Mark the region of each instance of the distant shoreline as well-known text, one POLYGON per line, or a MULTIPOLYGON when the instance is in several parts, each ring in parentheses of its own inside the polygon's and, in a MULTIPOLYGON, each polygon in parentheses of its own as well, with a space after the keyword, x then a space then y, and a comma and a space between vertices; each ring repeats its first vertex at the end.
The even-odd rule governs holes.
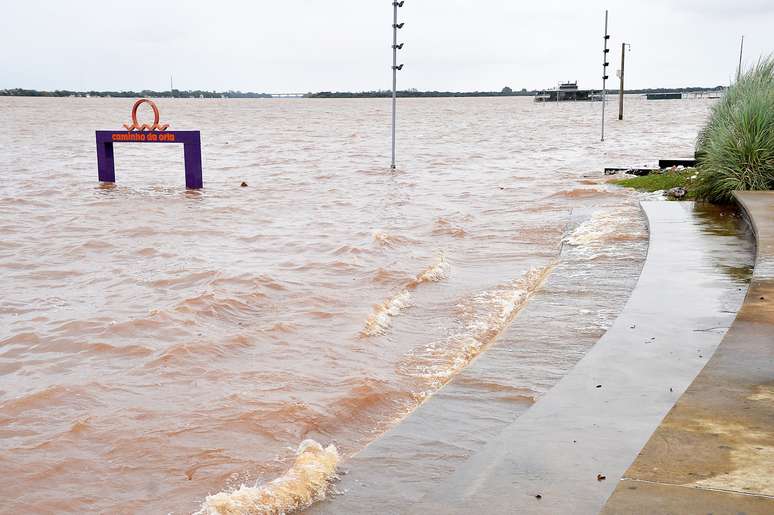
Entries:
MULTIPOLYGON (((60 90, 49 91, 18 88, 0 90, 0 97, 60 97, 137 98, 141 97, 160 98, 257 98, 261 99, 280 98, 314 98, 318 99, 335 98, 388 98, 392 96, 392 92, 388 90, 354 92, 329 92, 278 94, 235 91, 174 90, 162 91, 145 90, 139 91, 82 91, 60 90)), ((478 91, 468 92, 403 90, 396 92, 399 98, 446 98, 469 97, 509 97, 534 96, 542 90, 513 90, 505 88, 501 91, 478 91)), ((723 90, 724 86, 709 87, 651 88, 625 90, 625 94, 638 94, 676 92, 683 93, 717 92, 723 90)), ((609 94, 617 93, 617 89, 608 89, 609 94)))
MULTIPOLYGON (((543 90, 517 90, 460 92, 444 91, 422 91, 411 89, 398 91, 397 96, 403 98, 429 98, 452 97, 501 97, 524 96, 534 96, 543 90)), ((391 91, 384 90, 380 91, 358 92, 322 92, 307 94, 307 98, 387 98, 393 96, 391 91)), ((623 90, 625 94, 664 93, 669 92, 691 93, 706 92, 714 92, 723 90, 725 86, 717 86, 713 87, 694 87, 629 89, 623 90)), ((617 93, 617 89, 608 89, 609 94, 617 93)))
POLYGON ((0 96, 39 97, 79 97, 134 98, 142 97, 161 98, 273 98, 272 94, 235 91, 228 91, 222 92, 198 90, 179 90, 155 91, 151 90, 133 91, 85 91, 57 90, 51 91, 17 88, 0 90, 0 96))

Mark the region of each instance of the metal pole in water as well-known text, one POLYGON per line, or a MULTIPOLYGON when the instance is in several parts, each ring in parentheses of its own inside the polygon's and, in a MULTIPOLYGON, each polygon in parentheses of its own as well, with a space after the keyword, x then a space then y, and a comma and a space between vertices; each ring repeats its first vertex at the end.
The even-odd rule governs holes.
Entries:
POLYGON ((403 47, 403 43, 397 44, 397 30, 403 27, 404 23, 398 24, 398 8, 404 6, 404 1, 393 1, 393 42, 392 46, 393 52, 392 77, 392 141, 391 164, 391 169, 396 169, 396 110, 397 88, 397 72, 402 69, 403 65, 397 65, 397 51, 403 47))
POLYGON ((741 78, 742 64, 743 57, 744 39, 744 35, 742 35, 741 38, 740 52, 738 69, 737 76, 737 81, 741 78))
POLYGON ((624 42, 622 43, 621 58, 620 80, 619 99, 619 114, 618 119, 623 121, 624 99, 624 85, 625 63, 625 52, 628 45, 630 50, 632 46, 624 42))
POLYGON ((603 60, 603 76, 602 113, 602 118, 601 141, 604 141, 605 137, 605 115, 606 93, 606 80, 609 78, 607 74, 607 67, 610 65, 607 59, 609 51, 608 46, 608 42, 610 37, 608 33, 608 9, 605 12, 604 37, 603 60))

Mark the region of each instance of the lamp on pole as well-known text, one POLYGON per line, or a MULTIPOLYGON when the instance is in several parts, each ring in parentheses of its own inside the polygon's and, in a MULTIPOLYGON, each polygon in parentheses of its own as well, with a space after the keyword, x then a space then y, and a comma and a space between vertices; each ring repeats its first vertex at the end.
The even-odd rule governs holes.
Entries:
POLYGON ((603 59, 603 74, 602 81, 603 90, 602 99, 602 118, 601 141, 604 141, 605 135, 605 117, 606 91, 606 80, 609 78, 607 74, 607 67, 609 66, 608 57, 609 50, 608 43, 610 36, 608 33, 608 10, 605 11, 604 36, 603 59))
POLYGON ((619 99, 619 114, 618 119, 623 121, 624 97, 624 83, 625 65, 625 61, 626 47, 628 46, 631 52, 631 45, 626 42, 622 43, 621 58, 621 67, 619 73, 620 80, 619 99))
POLYGON ((397 65, 397 51, 403 48, 403 43, 397 44, 397 31, 403 28, 404 23, 398 23, 398 8, 403 7, 405 1, 393 1, 393 41, 392 48, 393 52, 392 75, 392 136, 391 169, 396 169, 395 158, 396 150, 396 110, 397 88, 397 72, 403 69, 403 64, 397 65))

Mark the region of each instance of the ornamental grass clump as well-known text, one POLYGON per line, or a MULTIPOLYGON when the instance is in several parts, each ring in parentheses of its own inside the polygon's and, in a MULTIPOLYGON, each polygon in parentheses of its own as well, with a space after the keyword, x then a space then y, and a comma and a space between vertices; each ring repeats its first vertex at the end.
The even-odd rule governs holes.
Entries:
POLYGON ((747 71, 727 91, 721 100, 712 109, 708 123, 700 133, 697 142, 697 162, 698 178, 697 197, 713 202, 725 203, 732 201, 732 192, 736 190, 774 190, 774 56, 769 56, 747 71))

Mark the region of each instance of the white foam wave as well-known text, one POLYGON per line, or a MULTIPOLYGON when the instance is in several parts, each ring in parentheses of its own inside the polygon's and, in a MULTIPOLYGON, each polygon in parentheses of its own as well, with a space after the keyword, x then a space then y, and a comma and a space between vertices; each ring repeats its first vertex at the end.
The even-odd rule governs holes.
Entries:
POLYGON ((605 209, 594 212, 591 217, 583 222, 573 231, 563 239, 563 243, 578 247, 587 247, 604 245, 616 241, 637 240, 646 237, 639 210, 635 208, 625 208, 623 209, 605 209))
POLYGON ((436 263, 419 274, 415 278, 408 282, 402 290, 382 303, 375 306, 373 312, 368 318, 361 333, 362 336, 374 336, 384 334, 390 326, 393 318, 399 315, 403 310, 411 305, 411 295, 410 290, 414 290, 421 284, 429 282, 440 282, 448 277, 451 267, 442 255, 436 263))
POLYGON ((389 248, 407 244, 414 243, 413 239, 403 236, 390 234, 382 231, 374 231, 372 234, 374 241, 381 246, 389 248))
POLYGON ((372 313, 367 320, 364 328, 361 333, 365 336, 374 336, 384 334, 391 324, 392 318, 400 314, 401 311, 410 305, 411 299, 410 293, 406 290, 403 290, 375 307, 372 313))
POLYGON ((403 373, 428 380, 433 388, 439 388, 463 368, 501 333, 540 287, 553 269, 555 264, 530 269, 520 278, 497 288, 479 293, 458 305, 462 329, 454 334, 442 340, 432 342, 422 349, 410 355, 400 368, 403 373))
POLYGON ((295 462, 286 474, 263 486, 249 486, 243 485, 235 491, 218 493, 207 497, 196 515, 283 515, 307 508, 315 502, 324 499, 331 483, 336 477, 336 469, 340 459, 338 452, 334 444, 324 448, 313 440, 305 440, 298 448, 295 462))
POLYGON ((447 279, 451 268, 446 260, 444 254, 439 258, 438 262, 431 266, 421 273, 411 282, 406 286, 410 288, 426 282, 438 282, 447 279))

